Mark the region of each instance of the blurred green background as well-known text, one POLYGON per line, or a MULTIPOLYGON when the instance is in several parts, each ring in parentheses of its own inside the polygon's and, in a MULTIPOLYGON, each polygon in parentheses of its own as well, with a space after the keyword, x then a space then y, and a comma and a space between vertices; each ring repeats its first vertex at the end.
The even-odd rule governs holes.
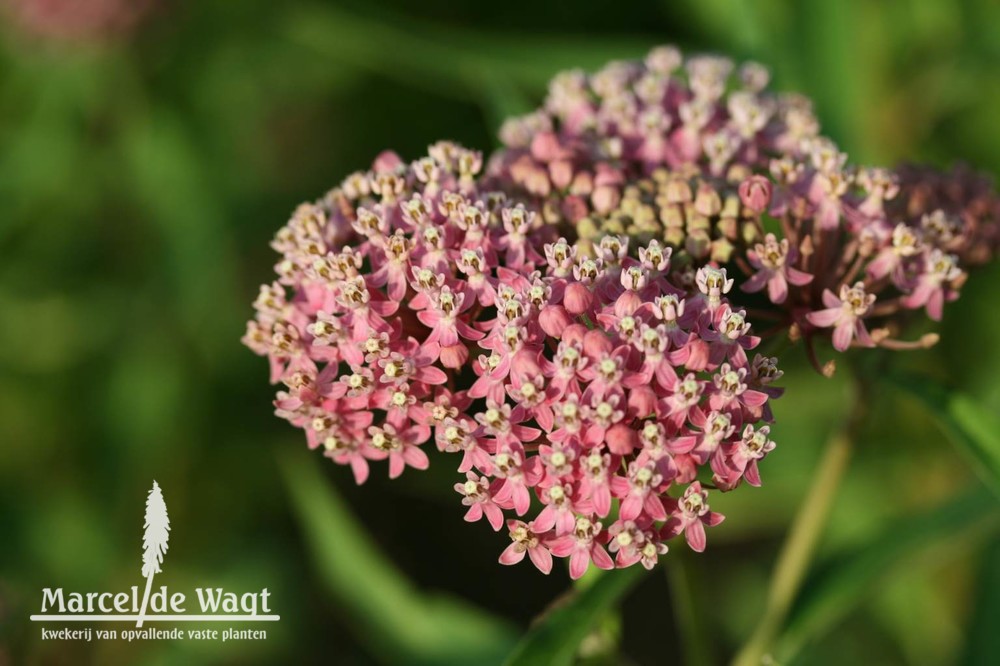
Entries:
MULTIPOLYGON (((306 454, 302 434, 272 416, 266 363, 238 344, 259 284, 271 280, 274 257, 267 242, 298 202, 317 197, 386 147, 412 159, 437 139, 450 138, 488 151, 503 117, 538 104, 549 76, 566 67, 596 68, 608 59, 640 56, 661 42, 758 60, 773 68, 778 88, 812 95, 826 131, 862 164, 919 159, 946 165, 960 158, 990 173, 1000 173, 1000 5, 990 0, 913 0, 780 3, 729 0, 458 3, 448 0, 332 3, 2 0, 0 37, 0 664, 486 663, 568 586, 567 576, 496 564, 507 535, 462 523, 451 460, 432 459, 432 470, 389 483, 382 470, 360 490, 345 469, 306 454), (41 587, 114 591, 140 583, 142 502, 154 477, 163 488, 174 530, 160 583, 189 590, 200 584, 269 589, 281 620, 262 643, 44 643, 27 615, 38 611, 41 587), (486 610, 507 623, 492 632, 474 630, 475 617, 440 594, 486 610), (373 543, 401 572, 370 559, 373 543)), ((821 548, 820 562, 854 552, 870 553, 871 583, 841 595, 822 631, 813 631, 796 664, 998 664, 995 626, 1000 619, 1000 557, 996 520, 967 520, 970 508, 995 499, 978 493, 936 519, 954 527, 924 540, 921 529, 936 522, 908 517, 981 487, 978 478, 923 410, 886 387, 876 386, 872 412, 821 548), (906 544, 888 561, 870 544, 906 544)), ((742 488, 712 505, 728 515, 703 557, 684 559, 713 662, 726 658, 745 640, 761 610, 774 554, 828 436, 847 412, 846 377, 824 380, 806 368, 794 350, 785 359, 787 395, 776 405, 778 448, 763 465, 764 488, 742 488)), ((939 348, 889 363, 921 367, 966 392, 987 412, 1000 410, 1000 315, 996 306, 997 266, 978 272, 947 315, 939 348)), ((682 663, 670 582, 661 567, 644 578, 625 603, 620 642, 625 664, 682 663)))

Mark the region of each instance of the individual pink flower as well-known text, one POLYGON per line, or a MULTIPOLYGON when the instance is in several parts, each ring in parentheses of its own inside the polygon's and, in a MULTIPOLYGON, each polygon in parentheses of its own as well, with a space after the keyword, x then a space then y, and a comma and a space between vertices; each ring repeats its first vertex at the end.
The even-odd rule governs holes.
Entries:
POLYGON ((575 524, 576 516, 574 512, 573 495, 573 488, 569 485, 554 484, 540 491, 539 498, 545 505, 534 522, 535 526, 543 532, 554 529, 557 536, 566 534, 572 531, 575 524))
POLYGON ((474 522, 479 520, 485 515, 493 529, 499 531, 503 525, 504 521, 502 510, 493 499, 488 479, 470 471, 466 475, 467 480, 463 483, 456 483, 454 487, 457 492, 463 495, 462 503, 469 507, 464 519, 468 522, 474 522))
POLYGON ((482 338, 483 334, 469 326, 459 315, 473 305, 465 302, 465 293, 454 293, 449 286, 445 285, 439 291, 430 293, 430 307, 417 313, 417 317, 422 323, 431 328, 431 332, 426 341, 431 342, 437 342, 443 347, 453 346, 459 342, 459 336, 466 339, 475 340, 482 338))
POLYGON ((760 477, 757 463, 777 446, 770 438, 770 426, 763 426, 755 430, 753 425, 746 425, 740 440, 730 445, 733 450, 729 451, 729 456, 716 456, 713 460, 713 468, 716 473, 716 480, 728 487, 735 487, 735 483, 742 477, 752 486, 760 486, 760 477))
POLYGON ((763 243, 757 245, 747 253, 749 262, 758 271, 740 286, 742 290, 751 293, 759 291, 766 286, 768 290, 768 296, 773 303, 782 304, 787 297, 789 283, 796 286, 803 286, 810 283, 814 277, 793 267, 797 259, 797 252, 790 246, 787 237, 778 242, 774 234, 767 234, 763 243))
POLYGON ((674 501, 676 508, 673 514, 664 527, 664 531, 670 535, 683 534, 690 547, 697 552, 702 552, 706 544, 705 526, 716 526, 723 521, 724 517, 720 514, 710 511, 707 499, 707 492, 703 490, 700 483, 695 480, 685 491, 681 498, 674 501))
POLYGON ((548 540, 545 536, 541 536, 535 532, 533 523, 528 523, 518 520, 508 520, 507 524, 512 542, 501 554, 499 560, 501 564, 510 565, 515 564, 523 560, 526 552, 533 564, 544 574, 548 574, 552 567, 552 554, 550 550, 548 540))
POLYGON ((845 284, 841 288, 839 298, 827 289, 823 293, 823 302, 827 309, 808 313, 806 317, 812 325, 822 328, 834 327, 833 345, 840 352, 848 349, 856 336, 861 346, 873 347, 874 344, 862 320, 869 312, 875 300, 875 295, 867 293, 863 282, 857 282, 852 288, 845 284))
POLYGON ((664 480, 654 463, 639 464, 637 461, 630 464, 627 477, 614 476, 614 486, 615 494, 622 499, 619 514, 622 520, 634 520, 643 514, 656 521, 666 520, 667 515, 659 495, 663 487, 664 480))
POLYGON ((400 432, 392 425, 387 423, 380 427, 376 426, 369 427, 370 443, 371 447, 379 458, 389 458, 389 478, 396 478, 401 475, 406 465, 421 470, 428 469, 429 461, 426 453, 418 447, 422 440, 417 429, 408 428, 400 432))
POLYGON ((570 558, 569 568, 571 579, 577 579, 583 576, 591 563, 601 569, 614 569, 614 562, 597 539, 601 532, 602 526, 600 522, 593 522, 586 517, 580 516, 576 520, 572 533, 555 539, 551 543, 551 550, 554 555, 570 558))
POLYGON ((908 308, 915 308, 925 307, 929 317, 937 322, 941 320, 945 301, 957 299, 957 292, 953 286, 965 276, 957 264, 958 256, 947 254, 936 247, 928 253, 924 259, 923 271, 918 275, 913 291, 902 298, 902 304, 908 308))

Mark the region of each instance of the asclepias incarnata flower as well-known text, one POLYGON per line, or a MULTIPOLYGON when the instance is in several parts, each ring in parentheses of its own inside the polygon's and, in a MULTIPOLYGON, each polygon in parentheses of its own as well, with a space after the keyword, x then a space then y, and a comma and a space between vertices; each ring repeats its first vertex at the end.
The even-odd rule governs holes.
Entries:
POLYGON ((305 431, 308 443, 337 463, 350 466, 358 484, 366 480, 374 463, 386 461, 390 477, 429 467, 428 448, 453 454, 459 477, 454 486, 470 522, 482 520, 511 538, 499 561, 509 565, 527 558, 547 574, 555 557, 568 558, 570 576, 580 577, 590 567, 653 566, 667 550, 666 542, 682 534, 693 550, 705 549, 707 528, 723 519, 710 509, 709 491, 698 472, 719 490, 760 484, 759 461, 775 447, 769 436, 770 400, 782 392, 771 384, 781 376, 773 359, 753 353, 758 341, 743 309, 728 299, 733 286, 725 271, 705 266, 694 275, 673 272, 671 247, 658 239, 639 244, 627 236, 610 234, 595 240, 568 239, 529 202, 518 202, 481 187, 481 155, 443 141, 430 147, 429 156, 407 164, 391 153, 381 154, 370 171, 354 174, 316 203, 302 205, 275 238, 277 281, 262 287, 243 342, 270 360, 272 381, 285 385, 276 398, 277 413, 305 431))
POLYGON ((262 287, 243 342, 271 361, 271 381, 285 385, 275 401, 277 413, 305 431, 307 442, 365 482, 373 463, 385 461, 390 477, 429 467, 431 447, 457 456, 456 490, 470 522, 483 521, 511 538, 499 561, 509 565, 527 559, 547 574, 555 557, 568 558, 572 578, 591 567, 653 566, 680 534, 698 552, 722 516, 710 510, 709 491, 760 484, 759 462, 773 449, 771 399, 779 397, 777 360, 755 352, 760 341, 748 318, 764 318, 768 339, 783 333, 803 341, 815 367, 829 375, 834 365, 819 363, 813 341, 827 335, 839 352, 852 347, 921 348, 937 341, 933 333, 911 342, 898 339, 907 312, 925 311, 935 321, 966 279, 966 268, 991 260, 1000 244, 1000 200, 987 180, 966 170, 855 168, 833 142, 821 136, 808 99, 769 91, 766 69, 713 56, 685 57, 666 46, 639 62, 613 63, 597 73, 568 72, 554 78, 544 108, 503 125, 503 148, 485 162, 481 154, 444 141, 410 164, 388 151, 316 202, 300 206, 275 238, 277 281, 262 287))

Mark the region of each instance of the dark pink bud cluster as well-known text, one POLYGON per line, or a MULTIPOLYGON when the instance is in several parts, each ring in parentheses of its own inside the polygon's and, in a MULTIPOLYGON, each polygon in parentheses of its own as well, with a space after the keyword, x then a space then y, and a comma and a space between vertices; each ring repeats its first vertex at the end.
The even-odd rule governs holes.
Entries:
POLYGON ((780 307, 796 334, 806 337, 813 360, 811 337, 829 329, 835 349, 842 351, 854 346, 905 349, 925 347, 935 343, 938 336, 931 334, 910 343, 896 339, 906 311, 924 310, 933 321, 941 320, 944 303, 955 299, 967 277, 967 267, 992 255, 1000 222, 996 196, 985 182, 975 178, 976 197, 963 190, 957 201, 932 195, 933 183, 948 179, 940 175, 902 184, 899 174, 878 168, 858 169, 846 167, 846 156, 826 139, 815 139, 805 157, 772 161, 773 190, 765 215, 760 215, 762 228, 768 216, 781 226, 778 234, 769 233, 745 252, 746 261, 736 261, 750 276, 740 287, 749 293, 767 288, 770 305, 780 307))
MULTIPOLYGON (((765 169, 772 157, 799 154, 803 140, 815 137, 819 127, 808 100, 798 95, 774 94, 766 89, 770 73, 760 64, 747 63, 739 67, 729 59, 709 54, 685 58, 674 47, 659 47, 640 62, 613 62, 594 75, 572 70, 554 77, 544 107, 529 115, 508 120, 500 131, 505 148, 492 159, 489 172, 506 187, 538 199, 549 218, 575 222, 588 217, 602 218, 617 209, 628 184, 659 169, 739 183, 755 169, 765 169)), ((770 186, 754 183, 739 192, 748 206, 765 206, 770 186)))
POLYGON ((957 165, 946 171, 915 165, 905 165, 897 169, 901 194, 891 203, 889 215, 919 220, 940 210, 956 227, 948 244, 948 251, 955 253, 963 265, 976 266, 992 261, 1000 250, 1000 200, 991 177, 976 172, 964 165, 957 165))
POLYGON ((1000 243, 1000 201, 988 180, 961 168, 949 174, 925 168, 861 169, 848 165, 847 155, 821 135, 808 101, 798 96, 770 93, 766 69, 751 62, 738 68, 731 60, 714 56, 682 57, 676 49, 664 47, 653 50, 643 62, 614 62, 593 75, 573 70, 555 77, 544 106, 533 114, 507 121, 500 135, 506 147, 490 161, 491 184, 537 202, 548 221, 561 224, 583 239, 621 232, 644 242, 655 239, 676 250, 675 261, 697 267, 712 262, 744 274, 739 287, 747 293, 765 292, 764 310, 771 310, 779 329, 806 340, 810 357, 819 369, 812 341, 828 334, 839 352, 854 346, 906 349, 930 346, 938 339, 934 334, 909 343, 896 339, 908 310, 925 310, 930 319, 941 319, 944 302, 956 299, 968 266, 991 259, 1000 243))
POLYGON ((571 576, 580 577, 591 563, 602 568, 655 564, 670 539, 681 534, 698 552, 705 547, 705 528, 723 520, 711 511, 699 471, 720 491, 760 482, 758 463, 775 445, 769 438, 770 400, 782 392, 771 385, 780 375, 774 359, 747 355, 758 344, 744 311, 728 301, 733 282, 722 267, 672 269, 672 249, 654 239, 636 248, 628 237, 609 235, 594 242, 565 240, 532 206, 483 191, 477 180, 481 156, 447 142, 432 146, 428 157, 406 165, 393 154, 381 155, 370 172, 355 174, 317 203, 302 205, 276 237, 278 281, 262 288, 244 343, 271 360, 272 380, 285 384, 276 401, 279 415, 305 430, 308 442, 337 463, 350 465, 359 484, 368 477, 370 462, 387 460, 390 476, 428 467, 427 445, 459 455, 463 481, 455 485, 471 522, 484 517, 496 531, 507 525, 512 541, 499 560, 510 565, 527 556, 546 573, 554 556, 569 558, 571 576))

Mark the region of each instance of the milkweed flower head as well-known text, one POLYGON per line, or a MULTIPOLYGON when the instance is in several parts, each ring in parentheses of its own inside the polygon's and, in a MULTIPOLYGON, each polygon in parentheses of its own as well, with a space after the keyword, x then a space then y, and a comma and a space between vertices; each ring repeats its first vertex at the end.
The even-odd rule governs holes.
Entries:
POLYGON ((504 147, 489 162, 490 183, 499 189, 534 201, 548 222, 586 240, 621 233, 641 243, 655 240, 672 250, 675 266, 725 266, 745 294, 746 302, 776 320, 774 331, 787 330, 794 339, 805 339, 809 357, 820 370, 813 339, 829 335, 838 352, 853 346, 904 349, 927 347, 938 339, 932 333, 912 342, 897 339, 909 311, 923 310, 933 320, 941 319, 944 304, 957 298, 969 266, 986 262, 996 253, 1000 231, 1000 202, 988 179, 961 168, 948 172, 909 166, 897 171, 855 167, 833 141, 823 137, 809 101, 802 96, 769 91, 767 70, 754 62, 739 65, 723 57, 698 55, 685 58, 673 47, 659 47, 640 62, 613 62, 594 74, 574 70, 554 77, 544 106, 532 114, 508 120, 500 132, 504 147))
POLYGON ((923 311, 936 320, 964 283, 969 267, 992 259, 1000 244, 1000 201, 988 181, 966 170, 857 168, 833 142, 821 136, 808 99, 769 91, 766 69, 713 56, 685 57, 670 47, 655 49, 643 62, 613 63, 594 75, 571 71, 555 78, 543 109, 503 125, 504 148, 489 158, 446 141, 430 146, 428 155, 410 163, 388 151, 315 202, 301 205, 271 244, 280 255, 274 283, 262 286, 243 343, 270 361, 272 382, 283 384, 275 402, 278 415, 305 430, 307 442, 365 482, 373 464, 385 461, 390 478, 430 466, 429 450, 455 454, 457 497, 469 522, 481 521, 510 536, 500 563, 528 561, 547 574, 555 558, 568 558, 571 577, 580 577, 590 567, 653 566, 680 534, 694 551, 705 548, 706 530, 723 520, 711 507, 713 493, 761 483, 759 463, 775 446, 769 425, 781 375, 775 359, 757 352, 762 335, 804 340, 810 361, 822 372, 813 341, 827 336, 839 352, 853 347, 920 348, 936 342, 934 333, 911 342, 898 339, 907 312, 923 311), (753 324, 760 317, 770 326, 761 334, 753 324))
POLYGON ((482 156, 450 143, 438 143, 422 158, 408 164, 392 153, 381 154, 369 171, 352 175, 317 202, 300 206, 275 238, 277 280, 261 289, 244 343, 270 360, 272 381, 283 384, 275 402, 278 414, 306 432, 307 443, 337 463, 350 466, 358 484, 366 480, 374 463, 386 461, 390 477, 429 467, 431 448, 451 454, 459 476, 453 488, 469 522, 482 521, 511 538, 499 561, 509 565, 527 558, 547 574, 555 557, 568 558, 571 577, 579 577, 590 567, 653 566, 680 534, 694 550, 704 549, 707 529, 723 519, 710 509, 711 493, 760 483, 759 463, 774 447, 769 431, 770 401, 781 394, 775 360, 755 353, 759 341, 744 309, 729 299, 737 293, 725 267, 674 268, 669 245, 612 234, 593 239, 561 235, 530 199, 521 201, 487 190, 479 178, 482 156))

